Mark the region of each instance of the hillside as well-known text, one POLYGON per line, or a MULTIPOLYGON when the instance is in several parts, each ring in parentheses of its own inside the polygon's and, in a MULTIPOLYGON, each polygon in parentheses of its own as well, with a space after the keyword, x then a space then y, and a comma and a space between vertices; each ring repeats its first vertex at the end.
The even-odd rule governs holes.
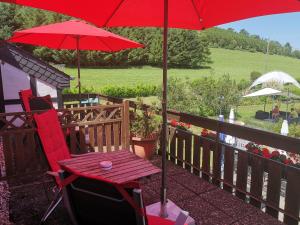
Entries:
MULTIPOLYGON (((253 71, 258 71, 262 73, 273 70, 282 70, 294 76, 295 78, 300 79, 300 60, 295 58, 273 55, 266 57, 266 55, 261 53, 254 53, 236 50, 216 49, 212 48, 211 51, 211 57, 213 62, 211 65, 211 69, 169 69, 169 76, 189 77, 191 79, 196 79, 205 76, 209 76, 211 75, 219 77, 228 74, 234 79, 238 81, 242 79, 249 80, 249 74, 253 71), (265 69, 267 64, 267 71, 265 69)), ((108 85, 117 85, 121 86, 128 85, 134 86, 134 85, 143 83, 146 84, 161 84, 162 71, 161 68, 146 66, 143 67, 137 67, 125 69, 85 69, 83 68, 81 73, 83 86, 91 86, 98 88, 108 85)), ((75 77, 77 76, 77 70, 74 68, 66 68, 65 72, 75 77)), ((73 81, 73 87, 76 81, 73 81)))

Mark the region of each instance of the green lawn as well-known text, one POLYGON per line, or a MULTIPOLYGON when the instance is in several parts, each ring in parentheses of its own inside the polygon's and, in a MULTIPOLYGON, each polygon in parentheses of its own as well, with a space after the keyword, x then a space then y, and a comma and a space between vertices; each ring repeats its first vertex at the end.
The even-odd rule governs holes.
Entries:
MULTIPOLYGON (((265 72, 267 63, 267 71, 276 70, 281 70, 291 74, 296 78, 300 78, 299 68, 300 70, 300 60, 288 57, 271 55, 267 58, 265 54, 259 53, 253 53, 233 50, 217 49, 211 49, 213 64, 211 64, 211 69, 169 69, 169 76, 186 77, 193 79, 211 75, 219 77, 228 74, 235 80, 245 79, 249 79, 249 74, 253 71, 265 72)), ((107 85, 118 85, 120 86, 142 84, 160 84, 162 76, 162 69, 148 66, 143 67, 123 69, 87 69, 83 68, 81 71, 82 81, 82 85, 91 87, 100 88, 107 85)), ((74 68, 66 68, 65 72, 72 76, 77 77, 77 70, 74 68)), ((72 87, 76 82, 77 81, 72 81, 72 87)))

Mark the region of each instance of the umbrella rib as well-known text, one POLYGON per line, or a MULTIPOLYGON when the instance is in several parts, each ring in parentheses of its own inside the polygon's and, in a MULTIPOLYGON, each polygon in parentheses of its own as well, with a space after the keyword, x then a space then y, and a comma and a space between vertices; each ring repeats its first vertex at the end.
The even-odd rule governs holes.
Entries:
POLYGON ((24 38, 23 37, 28 35, 32 35, 32 33, 24 33, 16 37, 11 37, 13 38, 8 39, 8 41, 17 42, 18 42, 19 37, 20 38, 24 38))
POLYGON ((117 7, 114 9, 112 13, 108 18, 104 24, 105 28, 109 22, 119 9, 124 2, 126 0, 121 0, 117 7))
POLYGON ((194 0, 191 0, 191 2, 193 6, 199 21, 200 25, 200 28, 202 26, 203 28, 202 23, 202 19, 195 5, 194 0))
POLYGON ((58 46, 58 49, 60 49, 62 45, 66 38, 67 38, 68 34, 65 34, 64 37, 61 42, 58 46))
POLYGON ((107 45, 107 43, 99 37, 97 37, 98 40, 106 46, 109 50, 108 52, 111 51, 109 52, 113 52, 115 51, 111 48, 109 47, 111 46, 107 45))

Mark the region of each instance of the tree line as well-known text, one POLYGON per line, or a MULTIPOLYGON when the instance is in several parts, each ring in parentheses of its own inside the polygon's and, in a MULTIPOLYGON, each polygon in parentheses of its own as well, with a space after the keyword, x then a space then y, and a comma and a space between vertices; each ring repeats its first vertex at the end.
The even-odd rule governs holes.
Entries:
MULTIPOLYGON (((162 62, 162 29, 158 28, 113 28, 108 30, 110 31, 145 45, 145 48, 129 50, 113 53, 108 53, 97 51, 81 51, 81 64, 84 66, 94 67, 113 66, 138 66, 142 65, 161 66, 162 62)), ((172 29, 169 33, 169 67, 200 68, 206 66, 211 62, 210 57, 210 53, 206 37, 199 37, 198 32, 194 31, 181 30, 177 29, 172 29)), ((23 29, 50 23, 58 22, 70 19, 69 17, 45 11, 35 9, 0 3, 0 38, 5 39, 9 38, 13 32, 18 29, 23 29)), ((52 50, 47 48, 28 46, 24 46, 27 50, 31 51, 37 56, 47 61, 60 64, 62 63, 70 66, 76 66, 76 52, 64 50, 60 51, 52 50)))
POLYGON ((258 52, 267 53, 271 54, 280 55, 298 58, 300 59, 300 50, 293 50, 291 44, 287 42, 283 45, 277 41, 269 40, 263 38, 258 35, 252 35, 248 33, 244 28, 238 32, 230 28, 226 30, 219 28, 212 28, 206 30, 203 32, 209 42, 210 47, 218 48, 222 48, 234 50, 241 50, 253 52, 258 52))

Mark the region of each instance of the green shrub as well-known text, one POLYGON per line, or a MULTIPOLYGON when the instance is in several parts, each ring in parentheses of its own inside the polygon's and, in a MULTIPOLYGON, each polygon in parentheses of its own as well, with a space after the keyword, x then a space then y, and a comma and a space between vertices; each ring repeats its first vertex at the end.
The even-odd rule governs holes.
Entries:
POLYGON ((146 97, 157 95, 158 87, 154 85, 138 85, 134 87, 124 86, 107 86, 101 89, 100 88, 100 93, 108 96, 124 98, 146 97))
MULTIPOLYGON (((238 105, 240 98, 240 93, 238 89, 237 85, 228 75, 224 75, 224 76, 218 79, 212 77, 207 77, 191 81, 188 79, 184 80, 179 78, 170 78, 168 82, 168 108, 176 110, 202 116, 212 116, 219 115, 220 109, 224 115, 228 114, 231 107, 234 107, 238 105)), ((161 99, 161 92, 160 97, 161 99)))
MULTIPOLYGON (((81 91, 82 89, 82 93, 98 93, 112 97, 127 98, 144 97, 153 96, 157 95, 158 90, 159 90, 158 86, 152 85, 138 85, 133 87, 127 86, 106 86, 100 89, 95 89, 94 87, 90 87, 82 86, 81 91)), ((77 94, 78 92, 78 88, 71 88, 69 89, 64 89, 63 93, 66 94, 77 94)))
POLYGON ((256 80, 256 79, 262 75, 260 72, 256 71, 252 71, 250 74, 250 81, 252 82, 256 80))

